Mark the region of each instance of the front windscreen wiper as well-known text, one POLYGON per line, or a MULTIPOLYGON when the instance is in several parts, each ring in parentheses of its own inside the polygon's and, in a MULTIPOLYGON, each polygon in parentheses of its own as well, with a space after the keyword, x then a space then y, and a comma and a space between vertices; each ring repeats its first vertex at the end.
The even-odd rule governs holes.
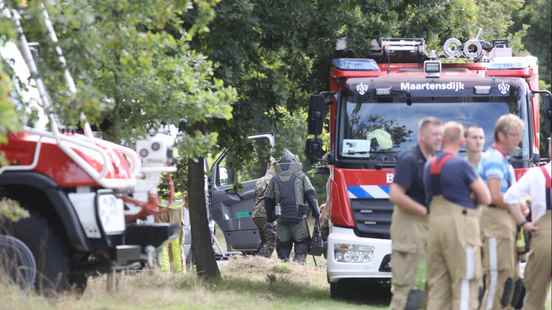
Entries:
POLYGON ((372 152, 366 151, 348 151, 343 153, 343 156, 350 155, 360 155, 369 154, 372 152))

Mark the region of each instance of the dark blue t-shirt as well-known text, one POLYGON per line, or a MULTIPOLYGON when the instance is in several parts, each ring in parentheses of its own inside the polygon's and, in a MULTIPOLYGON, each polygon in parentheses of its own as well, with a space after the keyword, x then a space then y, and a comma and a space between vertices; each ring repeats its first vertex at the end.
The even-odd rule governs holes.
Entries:
MULTIPOLYGON (((470 186, 478 177, 474 169, 464 158, 457 156, 453 156, 446 162, 442 168, 440 176, 440 182, 441 192, 444 197, 451 202, 467 208, 475 208, 476 206, 474 202, 470 197, 471 191, 470 186)), ((426 166, 424 170, 424 182, 428 201, 431 201, 432 197, 433 197, 431 185, 430 166, 431 160, 426 166)), ((444 154, 441 154, 438 159, 442 158, 444 154)))
POLYGON ((427 204, 425 190, 423 184, 423 169, 426 162, 426 159, 418 146, 411 149, 400 154, 395 170, 393 183, 400 185, 405 191, 408 196, 417 202, 427 207, 427 204))

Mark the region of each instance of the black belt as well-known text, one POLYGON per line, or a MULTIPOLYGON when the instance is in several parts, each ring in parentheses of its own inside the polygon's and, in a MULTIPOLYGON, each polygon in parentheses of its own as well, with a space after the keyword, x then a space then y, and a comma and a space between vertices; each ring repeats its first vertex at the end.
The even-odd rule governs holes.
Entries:
POLYGON ((490 204, 489 206, 488 204, 488 207, 493 208, 498 208, 500 207, 494 204, 490 204))

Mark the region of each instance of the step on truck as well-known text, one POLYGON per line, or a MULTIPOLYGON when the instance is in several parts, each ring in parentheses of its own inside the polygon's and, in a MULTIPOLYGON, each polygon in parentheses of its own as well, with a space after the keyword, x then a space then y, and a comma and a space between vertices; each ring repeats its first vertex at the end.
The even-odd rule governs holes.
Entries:
POLYGON ((444 46, 445 56, 427 55, 424 39, 387 38, 378 40, 371 52, 361 58, 350 57, 353 52, 341 41, 329 75, 329 90, 311 97, 308 118, 308 132, 311 136, 306 143, 306 155, 314 160, 321 160, 324 153, 320 135, 329 110, 329 144, 323 161, 329 169, 327 201, 329 205, 329 234, 327 238, 327 276, 332 297, 340 297, 347 293, 346 284, 355 280, 389 281, 391 276, 391 251, 390 228, 393 206, 389 200, 389 186, 392 182, 398 154, 416 145, 417 124, 423 117, 433 116, 445 121, 457 121, 466 125, 475 124, 485 129, 487 149, 492 142, 496 119, 506 113, 515 113, 526 123, 520 148, 510 159, 518 175, 539 161, 540 105, 544 104, 549 118, 550 92, 538 90, 538 77, 537 58, 530 56, 514 58, 506 40, 489 41, 471 40, 463 44, 457 39, 448 40, 444 46))
MULTIPOLYGON (((4 40, 0 42, 1 66, 12 76, 11 102, 21 110, 35 108, 39 115, 34 127, 24 127, 21 131, 8 133, 7 139, 0 146, 5 162, 0 168, 0 190, 1 208, 16 205, 28 214, 15 222, 0 216, 0 255, 1 279, 6 274, 23 288, 35 288, 47 294, 71 288, 84 289, 89 276, 129 268, 141 268, 151 261, 157 247, 176 234, 177 225, 128 222, 125 218, 125 200, 139 201, 142 189, 153 190, 151 179, 144 175, 153 173, 150 166, 148 171, 141 163, 144 158, 131 149, 96 137, 85 122, 83 134, 59 128, 59 123, 51 108, 50 98, 37 70, 35 59, 21 26, 20 11, 7 8, 0 0, 1 15, 11 19, 14 23, 18 41, 4 40), (49 120, 50 130, 45 129, 49 120)), ((142 199, 150 210, 143 215, 148 216, 156 209, 155 200, 142 199)), ((66 69, 65 74, 70 92, 76 92, 70 73, 66 69)), ((46 27, 51 37, 54 30, 43 6, 46 27)), ((58 54, 61 65, 66 65, 60 48, 58 54)), ((167 167, 156 167, 164 171, 174 169, 167 167)))

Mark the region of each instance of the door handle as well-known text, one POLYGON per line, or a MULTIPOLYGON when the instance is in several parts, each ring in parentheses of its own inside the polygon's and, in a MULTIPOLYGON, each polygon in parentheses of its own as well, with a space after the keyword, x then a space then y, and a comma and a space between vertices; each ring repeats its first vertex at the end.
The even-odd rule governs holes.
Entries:
POLYGON ((235 195, 241 200, 243 200, 243 198, 238 192, 234 191, 233 190, 229 188, 230 189, 226 189, 225 192, 229 194, 235 195))

